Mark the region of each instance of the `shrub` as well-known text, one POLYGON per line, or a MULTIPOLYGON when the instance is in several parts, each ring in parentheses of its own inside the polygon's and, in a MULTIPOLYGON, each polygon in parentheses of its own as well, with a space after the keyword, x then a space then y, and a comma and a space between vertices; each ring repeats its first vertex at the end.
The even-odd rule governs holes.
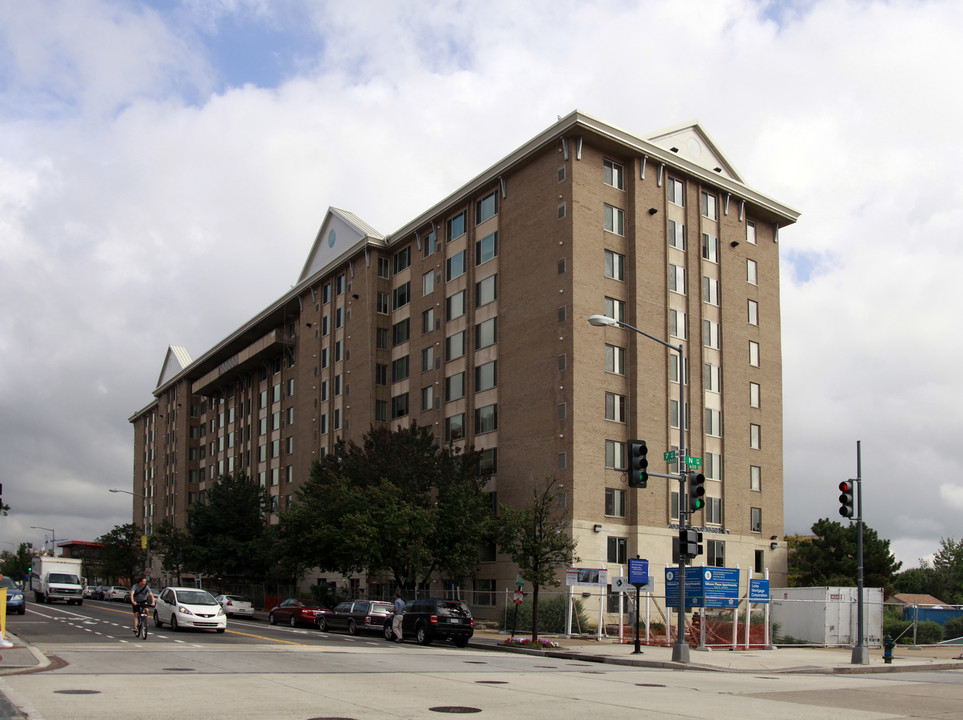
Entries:
MULTIPOLYGON (((884 635, 888 635, 900 644, 908 645, 913 643, 913 621, 885 619, 883 629, 884 635)), ((943 626, 935 622, 929 621, 918 622, 916 633, 916 643, 922 645, 936 644, 943 640, 943 626)))
POLYGON ((950 640, 963 637, 963 616, 960 616, 947 621, 944 626, 944 639, 950 640))
MULTIPOLYGON (((539 603, 539 633, 564 633, 566 629, 565 621, 568 598, 564 595, 554 595, 548 599, 541 597, 539 603)), ((532 624, 532 605, 530 601, 530 596, 526 596, 526 602, 519 606, 516 631, 531 632, 532 624)), ((577 619, 573 616, 573 631, 577 631, 579 627, 584 631, 588 626, 588 619, 584 612, 582 601, 577 598, 574 603, 577 619)), ((506 621, 506 630, 511 631, 513 626, 514 618, 514 610, 510 608, 506 621)))

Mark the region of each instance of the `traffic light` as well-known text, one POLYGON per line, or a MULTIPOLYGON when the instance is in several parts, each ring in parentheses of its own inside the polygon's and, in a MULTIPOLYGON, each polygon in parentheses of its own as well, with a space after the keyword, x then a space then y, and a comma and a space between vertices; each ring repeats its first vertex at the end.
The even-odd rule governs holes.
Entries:
POLYGON ((688 474, 689 484, 689 499, 690 511, 694 512, 703 508, 706 504, 705 497, 705 476, 700 473, 691 472, 688 474))
POLYGON ((629 479, 628 483, 630 488, 646 488, 648 478, 647 469, 648 465, 647 456, 647 446, 645 440, 630 440, 629 445, 629 479))
POLYGON ((839 514, 846 518, 851 518, 854 514, 854 509, 853 505, 854 499, 854 488, 853 481, 847 480, 839 483, 840 494, 839 499, 840 505, 839 514))
POLYGON ((694 530, 688 529, 679 531, 679 555, 690 560, 702 554, 703 550, 702 544, 703 536, 701 532, 694 530))

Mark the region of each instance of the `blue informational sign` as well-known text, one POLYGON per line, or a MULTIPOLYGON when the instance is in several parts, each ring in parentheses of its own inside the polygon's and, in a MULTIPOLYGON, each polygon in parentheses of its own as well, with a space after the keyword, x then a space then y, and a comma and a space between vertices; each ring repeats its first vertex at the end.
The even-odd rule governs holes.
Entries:
MULTIPOLYGON (((692 567, 686 569, 685 586, 685 607, 729 608, 738 606, 739 580, 739 569, 708 567, 692 567)), ((666 602, 669 607, 678 607, 678 568, 666 568, 666 602)))
POLYGON ((749 579, 749 601, 752 603, 770 603, 770 587, 768 579, 749 579))
POLYGON ((648 585, 648 561, 641 559, 629 559, 628 563, 629 583, 639 587, 648 585))

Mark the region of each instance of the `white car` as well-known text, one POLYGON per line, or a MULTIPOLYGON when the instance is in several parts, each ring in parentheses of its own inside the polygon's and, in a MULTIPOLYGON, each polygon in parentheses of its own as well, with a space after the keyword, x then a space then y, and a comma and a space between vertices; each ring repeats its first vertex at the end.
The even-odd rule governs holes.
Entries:
POLYGON ((228 617, 237 616, 253 618, 254 614, 254 609, 251 601, 239 595, 220 595, 215 598, 222 608, 228 617))
POLYGON ((227 617, 223 609, 209 592, 197 588, 169 587, 164 589, 156 599, 156 606, 154 610, 154 621, 156 628, 168 623, 173 631, 182 628, 214 629, 219 633, 225 632, 227 625, 227 617))

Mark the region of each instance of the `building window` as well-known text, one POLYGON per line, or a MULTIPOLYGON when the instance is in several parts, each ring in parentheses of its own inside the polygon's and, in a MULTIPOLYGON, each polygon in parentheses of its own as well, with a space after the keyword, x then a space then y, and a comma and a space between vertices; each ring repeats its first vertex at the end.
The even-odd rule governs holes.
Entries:
POLYGON ((434 385, 430 385, 421 389, 421 408, 422 412, 429 411, 434 408, 434 385))
POLYGON ((703 320, 703 340, 705 347, 717 349, 721 349, 721 328, 720 323, 708 320, 703 320))
POLYGON ((710 305, 719 306, 720 302, 720 283, 718 279, 703 276, 703 301, 710 305))
MULTIPOLYGON (((410 266, 411 257, 410 246, 408 246, 397 252, 393 258, 394 272, 396 275, 410 266)), ((342 294, 339 290, 338 295, 342 294)), ((340 280, 344 276, 340 276, 340 280)))
POLYGON ((476 325, 475 332, 475 348, 479 349, 493 345, 497 342, 497 317, 493 317, 476 325))
POLYGON ((473 604, 479 606, 494 607, 496 604, 496 581, 492 579, 474 579, 473 584, 475 591, 473 604))
POLYGON ((625 396, 606 392, 605 395, 605 419, 622 423, 626 422, 626 411, 625 404, 626 400, 625 396))
POLYGON ((392 332, 392 339, 393 347, 408 341, 410 336, 410 331, 409 320, 407 318, 393 325, 392 332))
POLYGON ((476 283, 475 291, 476 295, 476 307, 481 307, 496 300, 497 298, 497 275, 492 275, 476 283))
POLYGON ((446 378, 445 382, 446 392, 446 403, 465 397, 465 373, 461 372, 446 378))
POLYGON ((566 308, 567 307, 563 306, 558 309, 557 314, 557 318, 559 323, 565 323, 567 318, 566 317, 566 308))
POLYGON ((750 424, 750 448, 755 449, 761 449, 761 426, 757 424, 750 424))
POLYGON ((433 270, 428 272, 423 275, 423 295, 427 295, 433 292, 434 288, 435 274, 433 270))
POLYGON ((605 488, 605 516, 626 517, 626 491, 621 489, 605 488))
POLYGON ((476 241, 475 248, 475 262, 476 266, 493 259, 497 256, 497 232, 493 232, 486 236, 480 240, 476 241))
POLYGON ((392 419, 407 416, 409 412, 408 401, 408 393, 404 393, 392 398, 392 419))
POLYGON ((566 453, 562 452, 557 454, 557 469, 561 470, 566 469, 567 465, 567 457, 566 453))
POLYGON ((755 408, 760 408, 760 386, 758 383, 750 382, 749 403, 750 407, 755 408))
MULTIPOLYGON (((679 401, 676 399, 669 399, 669 415, 670 427, 677 428, 679 427, 679 401)), ((687 430, 689 427, 689 415, 688 417, 689 410, 688 403, 685 403, 685 410, 686 413, 685 424, 687 430)))
POLYGON ((610 160, 603 160, 603 181, 605 185, 611 186, 620 190, 624 190, 624 181, 623 177, 624 173, 623 166, 610 160))
POLYGON ((450 281, 465 274, 465 251, 463 250, 456 253, 451 257, 446 260, 446 280, 450 281))
MULTIPOLYGON (((673 354, 669 356, 669 379, 671 383, 679 383, 679 358, 678 354, 673 354)), ((688 386, 688 362, 683 359, 683 367, 684 383, 688 386)))
POLYGON ((343 272, 336 277, 335 284, 336 294, 340 296, 344 293, 345 289, 345 276, 343 272))
POLYGON ((436 251, 437 247, 436 237, 434 231, 430 231, 424 236, 423 249, 423 256, 428 257, 436 251))
MULTIPOLYGON (((377 313, 379 314, 388 315, 390 311, 390 299, 387 293, 378 292, 377 297, 377 313)), ((326 321, 323 324, 323 335, 327 335, 326 321)), ((327 320, 326 316, 323 320, 327 320)))
POLYGON ((614 298, 606 297, 604 307, 605 315, 620 322, 625 322, 625 302, 614 298))
POLYGON ((497 386, 497 361, 492 361, 475 367, 475 391, 480 392, 497 386))
POLYGON ((454 294, 446 299, 446 320, 449 321, 465 315, 465 291, 463 290, 454 294))
POLYGON ((718 208, 717 203, 718 201, 716 196, 705 191, 702 191, 700 195, 701 199, 701 212, 703 216, 714 221, 718 219, 718 208))
POLYGON ((397 382, 409 378, 409 356, 406 355, 397 359, 392 362, 392 382, 397 382))
POLYGON ((479 457, 478 471, 479 475, 484 476, 493 475, 497 473, 497 448, 488 448, 480 452, 479 457))
POLYGON ((755 367, 759 367, 760 363, 759 346, 758 342, 753 341, 749 341, 749 364, 755 367))
MULTIPOLYGON (((383 257, 378 257, 377 273, 379 278, 386 279, 390 277, 390 263, 388 259, 383 257)), ((322 302, 326 303, 330 301, 330 284, 325 284, 322 293, 322 302)))
POLYGON ((626 538, 610 537, 607 540, 607 560, 609 563, 622 564, 627 564, 627 542, 626 538))
POLYGON ((430 346, 422 350, 422 372, 427 372, 434 369, 434 347, 430 346))
POLYGON ((605 345, 605 368, 607 372, 623 375, 625 374, 625 349, 617 346, 605 345))
POLYGON ((464 356, 466 350, 465 335, 465 331, 461 331, 446 338, 446 361, 450 361, 464 356))
MULTIPOLYGON (((411 298, 410 286, 410 282, 405 282, 404 284, 393 290, 393 309, 396 310, 408 304, 411 298)), ((338 309, 340 312, 341 308, 338 309)))
POLYGON ((675 292, 685 294, 686 290, 685 275, 685 267, 669 264, 669 290, 675 292))
POLYGON ((492 217, 498 212, 498 196, 495 190, 476 202, 476 224, 479 224, 492 217))
POLYGON ((669 177, 667 183, 667 194, 669 202, 680 206, 684 206, 684 186, 682 181, 674 178, 669 177))
POLYGON ((671 336, 686 340, 686 317, 684 312, 670 308, 669 313, 669 331, 671 336))
POLYGON ((722 480, 722 457, 720 454, 711 452, 704 452, 704 459, 703 472, 706 478, 717 480, 722 480))
POLYGON ((464 425, 465 417, 464 412, 456 415, 446 418, 445 423, 445 441, 451 441, 465 438, 465 430, 464 425))
POLYGON ((604 267, 605 277, 621 281, 625 279, 624 267, 625 261, 624 255, 612 251, 604 250, 604 267))
POLYGON ((387 365, 379 363, 375 365, 375 375, 376 385, 379 385, 383 386, 387 385, 387 365))
POLYGON ((493 404, 475 409, 474 426, 474 431, 476 435, 494 431, 497 430, 497 405, 493 404))
POLYGON ((557 205, 557 219, 561 220, 565 218, 566 214, 566 205, 564 202, 557 205))
POLYGON ((746 227, 746 238, 747 242, 754 245, 757 244, 756 237, 756 226, 755 222, 747 220, 746 227))
POLYGON ((422 313, 422 333, 425 334, 433 331, 435 322, 434 315, 434 308, 430 308, 422 313))
POLYGON ((382 350, 387 350, 389 345, 389 333, 388 329, 379 327, 380 328, 376 328, 376 348, 382 350))
POLYGON ((754 550, 754 571, 758 574, 764 574, 764 550, 754 550))
POLYGON ((605 204, 604 207, 604 220, 603 225, 605 230, 620 235, 624 235, 624 213, 621 209, 605 204))
POLYGON ((752 507, 750 510, 750 531, 753 533, 761 533, 762 516, 762 512, 761 508, 752 507))
POLYGON ((747 258, 747 282, 754 285, 758 285, 757 267, 757 263, 753 260, 747 258))
POLYGON ((717 497, 707 497, 705 520, 707 524, 716 525, 722 525, 722 499, 717 497))
POLYGON ((464 211, 447 221, 446 225, 447 231, 447 241, 449 242, 465 234, 466 223, 465 222, 466 217, 464 211))
POLYGON ((685 229, 684 224, 673 220, 669 220, 668 227, 668 240, 669 246, 685 251, 685 229))
POLYGON ((724 541, 714 540, 708 540, 706 544, 706 562, 707 566, 716 567, 725 567, 725 545, 724 541))
POLYGON ((758 326, 759 322, 758 309, 758 303, 753 300, 748 300, 748 321, 750 325, 758 326))
POLYGON ((704 366, 704 379, 705 391, 717 393, 721 393, 721 367, 707 362, 704 366))
POLYGON ((626 444, 619 441, 605 440, 605 467, 615 469, 622 470, 626 468, 626 444))
POLYGON ((670 506, 669 510, 670 514, 670 519, 675 520, 679 520, 679 495, 678 491, 672 491, 670 494, 670 506))
POLYGON ((755 466, 750 466, 750 491, 761 491, 761 467, 755 466))
POLYGON ((721 411, 719 410, 706 408, 705 413, 705 435, 716 437, 721 437, 722 433, 721 420, 721 411))
POLYGON ((704 259, 711 262, 716 263, 718 262, 719 252, 719 241, 717 237, 709 234, 703 233, 703 237, 702 254, 704 259))

